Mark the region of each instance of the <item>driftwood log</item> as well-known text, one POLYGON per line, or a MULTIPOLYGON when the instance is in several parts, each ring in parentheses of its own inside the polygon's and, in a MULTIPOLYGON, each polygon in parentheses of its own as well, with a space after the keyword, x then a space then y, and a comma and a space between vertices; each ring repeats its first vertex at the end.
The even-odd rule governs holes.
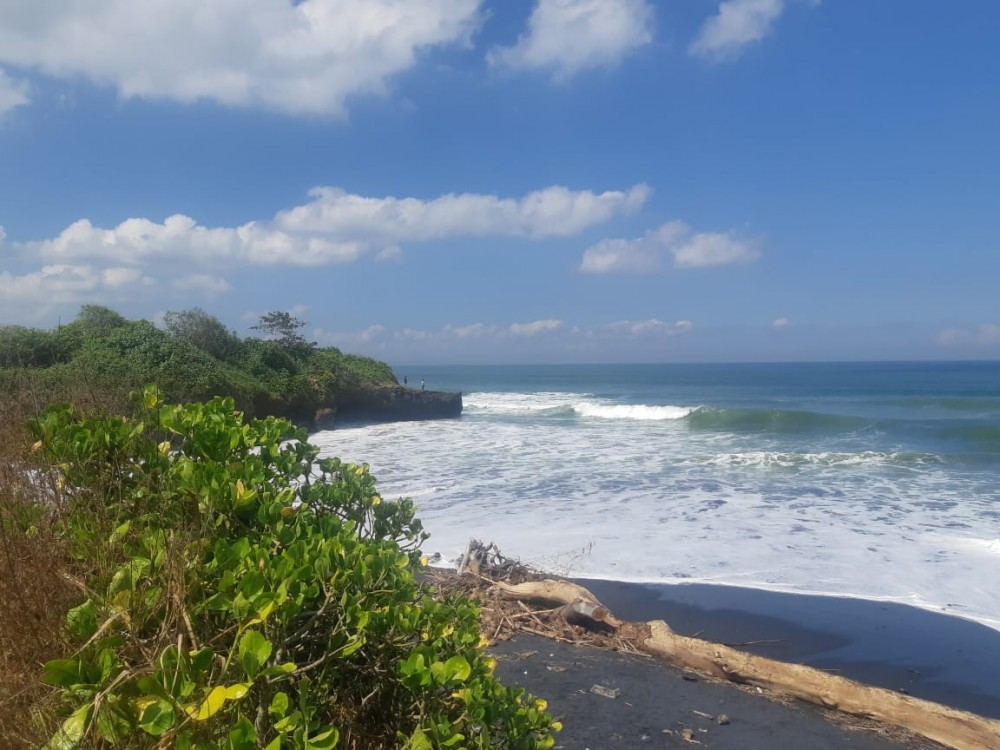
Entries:
POLYGON ((802 665, 786 663, 741 652, 729 647, 675 634, 665 622, 631 623, 620 621, 585 588, 567 581, 543 580, 513 585, 501 582, 493 584, 505 598, 563 606, 559 613, 568 621, 590 621, 615 628, 645 653, 678 666, 729 681, 755 686, 824 707, 902 727, 955 750, 1000 750, 1000 722, 885 689, 873 687, 802 665))

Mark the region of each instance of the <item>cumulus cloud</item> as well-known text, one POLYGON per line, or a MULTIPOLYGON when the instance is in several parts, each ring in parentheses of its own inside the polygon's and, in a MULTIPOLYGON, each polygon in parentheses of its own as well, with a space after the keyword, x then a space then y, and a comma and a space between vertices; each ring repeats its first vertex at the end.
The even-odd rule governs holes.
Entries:
POLYGON ((692 55, 716 61, 732 60, 738 57, 747 45, 763 38, 770 33, 776 21, 785 10, 785 0, 726 0, 720 3, 717 13, 706 21, 688 50, 692 55))
POLYGON ((120 300, 139 289, 153 285, 154 281, 134 268, 120 267, 96 268, 89 265, 53 264, 44 266, 40 270, 20 275, 4 272, 0 273, 0 309, 6 317, 20 319, 40 317, 50 310, 60 305, 74 304, 99 298, 104 301, 120 300))
POLYGON ((582 272, 595 274, 612 273, 645 273, 659 270, 665 258, 670 258, 675 268, 694 268, 726 265, 754 261, 759 255, 753 243, 739 238, 732 233, 695 232, 682 221, 671 221, 645 233, 642 237, 631 239, 610 239, 599 242, 585 249, 580 268, 582 272))
POLYGON ((510 334, 514 336, 532 337, 547 332, 553 331, 562 327, 564 323, 560 320, 548 319, 524 323, 514 323, 508 329, 510 334))
POLYGON ((4 70, 0 69, 0 118, 4 115, 17 107, 27 104, 30 100, 30 90, 26 82, 16 80, 7 75, 4 70))
POLYGON ((636 212, 649 197, 650 189, 642 183, 626 191, 575 191, 556 185, 514 199, 478 194, 450 194, 432 200, 354 195, 335 188, 317 188, 311 191, 311 202, 277 214, 273 221, 252 221, 237 227, 205 227, 186 215, 172 215, 160 223, 144 218, 130 218, 110 229, 95 227, 87 218, 76 221, 54 238, 18 245, 24 251, 52 262, 77 262, 84 259, 136 265, 162 259, 203 264, 227 264, 321 266, 353 262, 366 253, 375 252, 380 260, 399 256, 399 243, 462 237, 511 236, 535 239, 569 236, 620 215, 636 212))
POLYGON ((941 346, 952 347, 987 348, 1000 347, 1000 324, 992 323, 984 323, 973 329, 950 328, 942 330, 937 336, 937 341, 941 346))
POLYGON ((350 194, 338 188, 318 187, 310 191, 311 203, 277 214, 275 225, 283 231, 320 233, 344 237, 359 237, 391 244, 403 241, 426 240, 460 236, 519 236, 535 238, 572 235, 622 214, 634 213, 645 203, 652 191, 646 184, 637 184, 627 191, 574 191, 562 186, 553 186, 529 193, 521 198, 501 198, 495 195, 477 194, 448 194, 432 200, 413 198, 382 197, 378 198, 350 194))
POLYGON ((423 50, 444 45, 467 45, 481 23, 480 0, 264 0, 219 0, 207 4, 202 0, 93 0, 83 3, 67 3, 56 0, 6 0, 0 6, 0 62, 37 70, 55 78, 85 78, 97 84, 113 86, 121 96, 189 102, 205 99, 232 106, 261 106, 291 113, 343 113, 346 98, 356 94, 384 94, 388 78, 412 67, 423 50))
POLYGON ((649 43, 653 38, 654 10, 648 0, 538 0, 528 21, 528 29, 512 47, 495 47, 488 55, 488 61, 493 66, 517 70, 543 69, 551 71, 555 80, 565 80, 583 70, 617 65, 633 50, 649 43))
POLYGON ((772 323, 772 328, 777 329, 781 329, 786 327, 790 325, 790 319, 783 317, 775 319, 772 323))

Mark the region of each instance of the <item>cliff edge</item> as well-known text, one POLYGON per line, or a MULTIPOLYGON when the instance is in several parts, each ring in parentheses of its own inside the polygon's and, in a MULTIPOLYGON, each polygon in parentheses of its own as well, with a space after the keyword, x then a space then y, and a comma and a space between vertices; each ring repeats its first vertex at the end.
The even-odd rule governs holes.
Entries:
POLYGON ((457 418, 462 412, 462 393, 456 393, 420 390, 401 386, 378 386, 354 390, 340 395, 333 407, 319 410, 315 416, 314 425, 316 430, 333 429, 336 425, 348 422, 383 422, 457 418))

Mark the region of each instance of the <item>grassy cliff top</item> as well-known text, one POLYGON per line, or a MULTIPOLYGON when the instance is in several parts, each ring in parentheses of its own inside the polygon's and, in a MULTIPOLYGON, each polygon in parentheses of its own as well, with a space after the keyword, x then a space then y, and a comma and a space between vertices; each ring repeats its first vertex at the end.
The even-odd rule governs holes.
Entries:
POLYGON ((73 322, 53 330, 0 325, 0 387, 26 416, 51 401, 99 401, 101 406, 114 409, 125 404, 128 393, 153 382, 173 401, 203 400, 217 395, 233 397, 238 408, 251 416, 278 415, 296 420, 309 417, 319 407, 335 403, 339 395, 367 387, 398 384, 388 365, 368 357, 346 354, 334 347, 319 347, 297 333, 304 323, 284 312, 267 313, 256 328, 264 337, 240 337, 213 316, 199 309, 166 313, 162 329, 145 320, 130 320, 108 308, 87 304, 73 322))

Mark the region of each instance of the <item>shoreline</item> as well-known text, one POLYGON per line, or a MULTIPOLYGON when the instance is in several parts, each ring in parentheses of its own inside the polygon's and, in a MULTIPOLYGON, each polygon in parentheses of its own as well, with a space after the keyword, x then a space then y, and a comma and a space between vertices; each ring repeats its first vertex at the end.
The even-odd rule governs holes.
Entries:
POLYGON ((664 620, 677 633, 733 646, 747 652, 790 663, 802 663, 865 683, 894 690, 990 718, 1000 718, 1000 631, 971 620, 893 602, 792 593, 701 583, 657 584, 581 578, 572 579, 588 589, 619 618, 631 621, 664 620))

